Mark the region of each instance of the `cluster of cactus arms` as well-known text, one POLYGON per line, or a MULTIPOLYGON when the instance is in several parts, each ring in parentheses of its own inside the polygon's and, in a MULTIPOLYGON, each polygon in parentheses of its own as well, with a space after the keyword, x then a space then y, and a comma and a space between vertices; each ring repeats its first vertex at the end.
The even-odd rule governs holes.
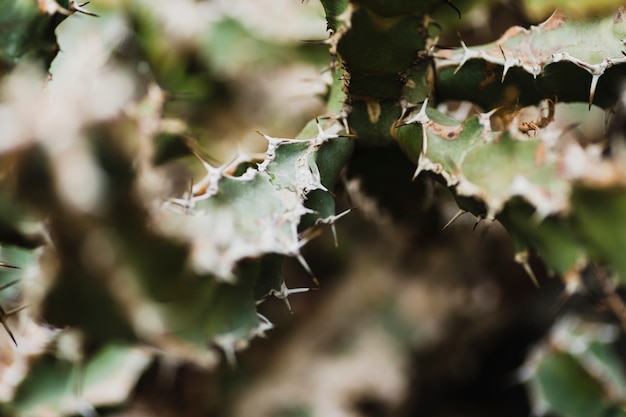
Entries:
MULTIPOLYGON (((518 252, 516 258, 533 278, 527 259, 536 252, 550 271, 564 280, 568 295, 585 288, 581 276, 593 275, 626 332, 626 310, 619 291, 626 282, 626 11, 622 7, 605 16, 579 22, 557 12, 541 24, 529 28, 513 27, 492 43, 476 46, 443 47, 438 40, 442 27, 431 15, 446 8, 455 19, 460 13, 453 1, 375 0, 322 0, 329 31, 330 69, 334 80, 325 95, 327 112, 310 121, 296 138, 278 138, 262 131, 268 147, 264 155, 241 152, 234 160, 216 165, 187 134, 186 124, 164 115, 168 96, 148 70, 134 78, 137 85, 116 111, 100 113, 83 108, 80 101, 60 114, 52 103, 38 103, 29 126, 11 126, 29 107, 5 87, 0 100, 0 318, 8 333, 0 349, 0 398, 3 415, 69 415, 124 401, 141 374, 155 357, 165 356, 209 366, 223 356, 234 365, 237 351, 274 326, 256 307, 268 297, 284 298, 307 288, 288 288, 280 270, 284 257, 296 257, 317 283, 300 250, 309 239, 343 215, 335 210, 335 186, 356 149, 375 153, 382 147, 398 147, 415 166, 415 182, 429 174, 450 190, 462 213, 469 212, 480 220, 501 222, 510 234, 518 252), (571 102, 605 110, 608 116, 601 138, 582 139, 576 124, 559 123, 560 114, 571 102), (165 163, 182 155, 195 160, 196 170, 182 193, 168 193, 165 163), (453 118, 447 104, 460 101, 474 103, 475 113, 453 118), (56 139, 54 116, 83 114, 56 139), (74 176, 88 177, 93 189, 71 191, 72 184, 85 185, 74 176), (528 106, 537 106, 536 116, 524 116, 528 106), (103 394, 102 384, 119 386, 103 394), (83 167, 67 173, 71 164, 83 167)), ((612 350, 605 326, 577 322, 555 324, 553 339, 530 356, 523 372, 538 412, 566 416, 626 416, 624 362, 612 350)), ((49 68, 59 49, 54 31, 63 20, 77 13, 88 14, 89 6, 73 1, 8 1, 0 5, 0 76, 16 85, 30 62, 46 70, 24 81, 44 92, 49 68)), ((124 11, 140 32, 143 7, 127 1, 124 11)), ((150 46, 136 43, 142 65, 151 64, 150 46)))

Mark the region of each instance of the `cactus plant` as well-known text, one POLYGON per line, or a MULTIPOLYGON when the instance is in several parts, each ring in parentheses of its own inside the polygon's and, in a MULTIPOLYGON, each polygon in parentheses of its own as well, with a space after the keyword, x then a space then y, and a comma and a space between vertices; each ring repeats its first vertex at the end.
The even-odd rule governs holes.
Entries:
MULTIPOLYGON (((295 138, 280 138, 260 131, 268 146, 263 154, 240 152, 229 162, 216 164, 189 134, 197 122, 180 120, 185 111, 170 111, 171 96, 162 85, 164 79, 175 79, 171 86, 197 86, 210 95, 205 79, 186 79, 185 68, 212 65, 194 46, 163 52, 143 36, 151 32, 149 12, 140 1, 117 5, 128 18, 108 42, 98 61, 85 64, 94 74, 81 73, 86 91, 75 96, 63 93, 63 73, 60 69, 46 85, 46 74, 28 66, 29 59, 39 60, 47 72, 57 52, 55 28, 72 13, 93 14, 76 2, 11 2, 3 6, 0 21, 17 30, 0 30, 0 74, 5 79, 0 106, 0 121, 22 120, 20 126, 0 130, 0 261, 0 287, 13 307, 0 300, 2 321, 17 347, 9 363, 0 372, 13 378, 0 386, 6 412, 33 415, 46 411, 60 416, 124 401, 133 384, 153 358, 163 354, 209 367, 218 363, 217 346, 234 366, 237 352, 274 326, 256 307, 268 297, 283 299, 308 288, 289 289, 280 271, 284 257, 295 257, 318 283, 300 250, 317 228, 337 221, 334 190, 343 169, 350 164, 353 152, 376 153, 383 147, 398 147, 415 166, 415 181, 429 173, 451 192, 461 211, 503 224, 515 242, 518 260, 532 276, 528 251, 535 250, 550 271, 563 278, 569 295, 584 287, 580 274, 592 264, 610 271, 602 287, 618 317, 623 303, 613 288, 626 282, 623 223, 626 200, 622 144, 626 102, 626 12, 622 8, 602 18, 578 22, 558 12, 532 28, 513 27, 491 44, 444 49, 438 44, 442 28, 431 16, 437 9, 446 8, 455 16, 459 11, 452 1, 321 0, 329 31, 330 72, 334 76, 324 95, 326 113, 310 121, 295 138), (558 124, 564 102, 612 110, 611 128, 601 144, 587 144, 566 135, 576 126, 558 124), (465 99, 480 108, 458 121, 445 111, 446 102, 465 99), (183 158, 191 168, 178 178, 171 178, 167 162, 183 158), (117 377, 127 382, 121 392, 98 396, 98 384, 113 384, 117 377), (91 100, 101 86, 116 92, 114 100, 91 100), (20 294, 29 311, 13 331, 20 294), (537 117, 521 120, 521 107, 540 106, 537 117), (23 119, 34 102, 38 119, 27 125, 23 119), (177 63, 168 67, 166 55, 177 63)), ((626 399, 618 386, 624 377, 610 365, 621 362, 582 325, 588 355, 575 350, 571 340, 528 363, 526 377, 534 393, 537 411, 569 416, 585 415, 565 405, 561 390, 579 390, 589 413, 623 413, 626 399), (555 389, 566 374, 580 382, 555 389), (588 367, 601 363, 601 375, 588 367)))

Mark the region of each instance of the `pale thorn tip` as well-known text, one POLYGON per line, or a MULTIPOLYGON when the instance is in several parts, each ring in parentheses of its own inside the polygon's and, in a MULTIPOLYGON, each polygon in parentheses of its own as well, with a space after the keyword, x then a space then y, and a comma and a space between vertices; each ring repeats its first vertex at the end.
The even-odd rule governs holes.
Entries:
POLYGON ((589 101, 588 106, 588 110, 590 110, 593 103, 594 98, 597 85, 598 82, 601 74, 593 74, 592 77, 590 88, 589 101))
POLYGON ((422 155, 419 160, 418 164, 414 173, 413 172, 412 181, 415 181, 421 172, 425 170, 423 165, 422 162, 424 157, 422 155))
POLYGON ((90 3, 90 1, 82 2, 84 3, 78 4, 75 0, 71 0, 70 5, 70 9, 73 11, 81 13, 87 15, 95 17, 99 17, 100 16, 83 8, 85 6, 90 3))
POLYGON ((293 313, 288 297, 292 294, 302 293, 306 292, 311 291, 311 288, 298 288, 288 289, 284 281, 281 284, 280 290, 271 290, 268 295, 272 296, 276 298, 284 301, 290 313, 293 313))
POLYGON ((442 231, 444 231, 453 223, 462 215, 468 212, 462 209, 459 209, 455 215, 443 226, 442 231))
POLYGON ((333 237, 335 248, 339 248, 337 234, 335 224, 333 224, 335 223, 331 224, 331 231, 333 235, 333 237))
POLYGON ((428 97, 426 97, 423 102, 418 113, 413 116, 408 118, 405 122, 404 124, 406 125, 415 123, 424 124, 430 121, 429 117, 427 116, 426 111, 428 104, 428 97))
POLYGON ((408 118, 404 123, 406 125, 417 123, 422 125, 422 148, 421 155, 425 156, 428 149, 427 139, 427 135, 425 125, 431 121, 426 112, 428 104, 428 97, 426 97, 420 109, 417 114, 408 118))
POLYGON ((351 212, 354 208, 350 208, 345 210, 341 213, 324 218, 320 218, 316 220, 315 224, 329 224, 331 227, 331 231, 333 235, 335 247, 338 247, 338 241, 336 229, 335 224, 336 221, 351 212))
MULTIPOLYGON (((6 312, 4 310, 1 306, 0 309, 0 322, 5 329, 8 334, 17 348, 18 345, 16 339, 13 334, 7 322, 8 318, 16 314, 27 307, 27 305, 19 307, 6 312)), ((10 286, 14 283, 9 283, 10 286)), ((5 285, 3 289, 7 287, 5 285)))
POLYGON ((478 215, 477 217, 476 215, 476 220, 475 222, 472 230, 475 231, 477 227, 482 220, 484 220, 484 216, 480 215, 478 215))
POLYGON ((274 329, 274 324, 265 316, 257 312, 257 317, 259 318, 260 322, 256 330, 256 334, 261 337, 264 337, 266 332, 270 330, 274 329))
POLYGON ((522 265, 522 266, 536 288, 540 288, 540 286, 536 276, 529 263, 529 253, 527 249, 526 250, 516 253, 514 258, 515 262, 522 265))
POLYGON ((232 369, 236 369, 237 365, 236 350, 235 345, 235 341, 234 337, 230 334, 223 334, 215 337, 213 341, 214 345, 221 349, 225 357, 227 362, 232 369))
POLYGON ((311 276, 312 280, 316 286, 319 286, 319 281, 315 276, 312 271, 310 267, 304 258, 300 253, 296 253, 296 257, 300 264, 310 276, 311 276))
MULTIPOLYGON (((457 67, 454 71, 453 73, 455 76, 458 72, 471 57, 471 52, 465 43, 461 38, 460 41, 463 51, 463 56, 460 63, 459 63, 457 67)), ((459 33, 459 37, 460 39, 460 35, 459 33)))

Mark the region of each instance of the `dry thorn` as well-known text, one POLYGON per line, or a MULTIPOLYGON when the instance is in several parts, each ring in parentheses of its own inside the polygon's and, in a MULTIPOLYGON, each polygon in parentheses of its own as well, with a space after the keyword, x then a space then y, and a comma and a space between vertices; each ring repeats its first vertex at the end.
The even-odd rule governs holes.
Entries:
POLYGON ((314 290, 311 288, 295 288, 289 289, 283 280, 280 290, 271 289, 267 296, 272 296, 276 298, 284 301, 290 313, 293 313, 291 305, 288 298, 292 294, 302 293, 314 290))
POLYGON ((74 0, 70 1, 70 11, 72 12, 76 12, 94 17, 98 17, 100 16, 96 14, 85 9, 83 7, 90 3, 90 1, 84 2, 80 4, 79 4, 74 0))
POLYGON ((517 263, 521 264, 525 271, 528 275, 536 288, 540 288, 537 278, 529 263, 529 254, 528 250, 524 250, 524 251, 516 253, 514 258, 517 263))
POLYGON ((477 217, 476 215, 476 220, 473 226, 472 231, 475 231, 477 227, 482 220, 484 220, 484 216, 482 215, 478 215, 477 217))
POLYGON ((501 79, 501 83, 503 83, 507 74, 509 70, 513 65, 511 62, 511 60, 507 59, 507 58, 503 49, 501 45, 499 43, 498 46, 502 54, 504 59, 503 70, 501 79))
POLYGON ((335 222, 349 213, 357 207, 353 207, 355 208, 350 208, 345 210, 341 213, 324 218, 318 218, 315 223, 315 225, 326 224, 331 226, 331 230, 334 238, 335 247, 338 247, 338 242, 336 230, 335 226, 335 222))
MULTIPOLYGON (((16 314, 28 306, 22 306, 8 311, 5 311, 0 305, 0 322, 7 332, 17 348, 18 345, 14 336, 7 322, 8 318, 16 314)), ((15 280, 0 286, 0 291, 1 291, 14 285, 19 281, 15 280)), ((11 268, 16 268, 15 266, 11 268)))
POLYGON ((468 212, 462 209, 459 209, 459 211, 443 226, 442 231, 444 231, 453 223, 462 215, 468 212))

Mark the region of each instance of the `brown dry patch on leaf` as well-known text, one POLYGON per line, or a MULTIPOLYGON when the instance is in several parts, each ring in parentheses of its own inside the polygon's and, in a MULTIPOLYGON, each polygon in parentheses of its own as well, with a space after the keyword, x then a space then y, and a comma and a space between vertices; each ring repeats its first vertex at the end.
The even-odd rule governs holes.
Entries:
POLYGON ((442 138, 449 140, 453 140, 457 139, 459 135, 462 130, 463 126, 462 124, 454 126, 445 125, 441 124, 431 121, 427 126, 430 131, 436 135, 442 138))
MULTIPOLYGON (((536 28, 527 29, 520 26, 513 26, 506 31, 494 44, 496 45, 488 51, 488 56, 495 57, 501 56, 503 60, 513 59, 518 62, 514 66, 525 65, 530 66, 543 65, 551 56, 554 50, 546 50, 534 47, 534 31, 536 28), (506 46, 510 40, 519 37, 520 39, 518 43, 512 42, 516 46, 512 48, 506 46)), ((565 25, 566 17, 561 11, 556 10, 549 18, 537 27, 543 31, 547 31, 556 30, 565 25)))

